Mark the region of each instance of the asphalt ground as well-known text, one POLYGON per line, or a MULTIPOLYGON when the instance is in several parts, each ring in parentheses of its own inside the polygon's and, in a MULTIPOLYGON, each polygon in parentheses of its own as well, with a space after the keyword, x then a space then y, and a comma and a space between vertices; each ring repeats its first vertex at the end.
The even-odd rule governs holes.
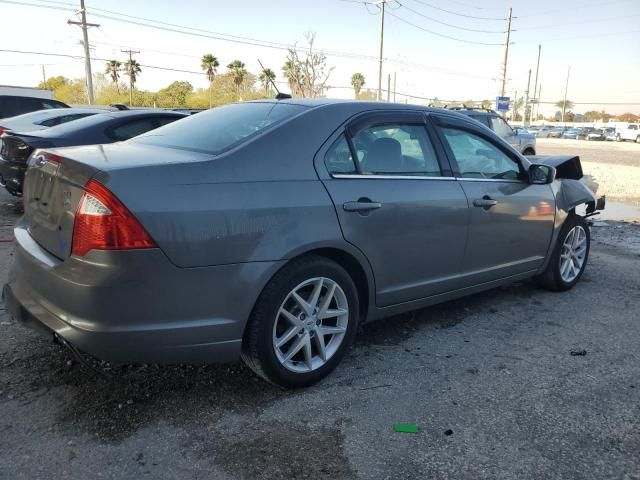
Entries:
MULTIPOLYGON (((321 383, 303 391, 285 391, 260 381, 243 364, 163 367, 146 365, 112 367, 104 376, 80 364, 70 352, 12 321, 3 310, 0 314, 0 479, 87 479, 91 478, 214 479, 403 479, 407 478, 464 479, 640 479, 640 225, 608 222, 592 229, 594 238, 589 265, 580 283, 568 293, 549 293, 524 282, 363 326, 350 352, 336 371, 321 383), (393 425, 400 422, 417 424, 418 433, 396 433, 393 425)), ((20 215, 20 205, 3 192, 0 196, 0 278, 4 283, 13 253, 11 227, 20 215)))

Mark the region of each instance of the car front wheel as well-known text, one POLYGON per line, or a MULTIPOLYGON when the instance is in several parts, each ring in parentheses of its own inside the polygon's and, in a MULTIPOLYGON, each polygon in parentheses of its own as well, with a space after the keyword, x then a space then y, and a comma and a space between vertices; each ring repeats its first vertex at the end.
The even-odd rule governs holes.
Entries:
POLYGON ((586 220, 581 216, 574 214, 570 214, 563 226, 559 235, 545 271, 536 278, 538 284, 544 288, 554 291, 562 291, 570 289, 578 282, 584 271, 586 266, 590 249, 590 231, 586 220))
POLYGON ((266 380, 287 388, 299 388, 311 385, 324 377, 335 368, 345 354, 355 335, 359 314, 359 307, 357 290, 349 274, 338 264, 324 257, 308 256, 293 261, 277 273, 264 289, 254 308, 244 336, 242 358, 249 367, 266 380))

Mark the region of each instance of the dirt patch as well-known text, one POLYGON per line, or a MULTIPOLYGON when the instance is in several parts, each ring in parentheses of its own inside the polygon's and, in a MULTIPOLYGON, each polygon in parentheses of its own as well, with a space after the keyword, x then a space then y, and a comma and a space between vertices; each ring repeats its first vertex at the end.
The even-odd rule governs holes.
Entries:
POLYGON ((216 430, 209 439, 199 444, 198 449, 202 457, 211 459, 212 463, 226 471, 233 479, 356 479, 356 474, 349 463, 343 449, 344 437, 338 428, 313 427, 308 425, 273 423, 243 423, 239 425, 234 418, 233 427, 229 429, 222 425, 216 426, 216 430))
POLYGON ((257 379, 242 363, 229 365, 187 366, 130 365, 113 368, 110 372, 111 377, 105 377, 76 362, 75 357, 63 347, 38 340, 30 345, 36 352, 13 359, 5 352, 0 355, 1 372, 0 377, 0 391, 11 395, 11 401, 30 402, 39 397, 42 392, 64 398, 56 423, 61 432, 70 435, 90 434, 106 442, 119 442, 146 426, 161 420, 180 427, 215 421, 225 412, 254 412, 288 393, 257 379))

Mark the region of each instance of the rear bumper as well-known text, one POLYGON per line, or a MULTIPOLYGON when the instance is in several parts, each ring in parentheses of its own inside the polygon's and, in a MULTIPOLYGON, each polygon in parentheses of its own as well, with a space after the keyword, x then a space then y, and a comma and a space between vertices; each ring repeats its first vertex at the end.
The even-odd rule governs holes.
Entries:
POLYGON ((34 242, 25 230, 17 226, 15 262, 3 292, 7 309, 16 320, 47 335, 57 334, 78 349, 103 360, 132 363, 215 363, 238 360, 244 328, 254 303, 267 281, 279 266, 279 262, 260 262, 197 268, 176 268, 159 249, 125 251, 92 251, 84 258, 71 257, 63 262, 51 256, 34 242))
POLYGON ((21 195, 26 169, 26 165, 23 163, 16 163, 8 161, 0 156, 0 185, 6 188, 12 195, 21 195))

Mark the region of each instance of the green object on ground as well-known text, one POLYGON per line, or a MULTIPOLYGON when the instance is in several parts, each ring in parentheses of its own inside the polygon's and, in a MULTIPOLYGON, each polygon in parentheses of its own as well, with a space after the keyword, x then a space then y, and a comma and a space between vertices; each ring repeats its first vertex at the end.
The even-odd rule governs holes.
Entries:
POLYGON ((405 433, 418 433, 419 429, 417 425, 416 424, 404 423, 396 423, 398 424, 394 424, 394 429, 396 432, 405 433))

